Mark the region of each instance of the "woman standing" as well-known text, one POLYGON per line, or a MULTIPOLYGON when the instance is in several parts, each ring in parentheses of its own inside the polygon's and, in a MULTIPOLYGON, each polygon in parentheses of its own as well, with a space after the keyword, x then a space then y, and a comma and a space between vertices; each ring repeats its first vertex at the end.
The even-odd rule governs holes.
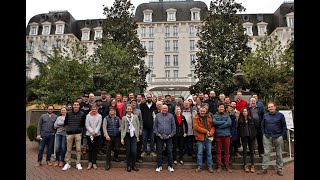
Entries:
POLYGON ((88 170, 92 168, 97 169, 96 161, 97 157, 98 149, 98 144, 99 136, 101 135, 100 126, 101 128, 102 117, 98 112, 98 107, 95 105, 91 105, 91 110, 86 117, 85 125, 87 130, 86 133, 89 150, 88 155, 89 163, 87 168, 88 170))
POLYGON ((245 172, 250 173, 248 172, 254 173, 254 146, 256 134, 256 131, 254 121, 249 115, 249 112, 247 108, 245 107, 243 108, 242 108, 239 115, 238 126, 238 135, 240 136, 243 148, 243 156, 244 168, 245 172), (247 152, 247 145, 249 146, 251 163, 250 170, 246 162, 247 152))
POLYGON ((125 147, 126 151, 127 169, 128 172, 131 172, 131 170, 137 171, 139 170, 135 165, 136 161, 137 147, 137 143, 139 140, 139 126, 140 128, 138 116, 132 113, 133 109, 131 105, 132 104, 127 104, 126 107, 126 115, 122 117, 120 128, 121 134, 121 143, 126 146, 125 147))
POLYGON ((175 113, 174 117, 176 126, 176 133, 173 137, 173 162, 176 166, 177 164, 177 146, 179 150, 179 162, 182 166, 183 164, 183 158, 184 152, 183 148, 184 144, 184 139, 187 135, 188 131, 188 125, 185 116, 184 117, 181 113, 181 108, 178 106, 176 106, 175 109, 175 113))
POLYGON ((56 160, 54 164, 54 166, 58 166, 60 167, 64 166, 64 162, 66 151, 66 132, 64 126, 64 122, 66 115, 67 111, 66 107, 62 107, 60 111, 61 115, 57 118, 54 124, 54 128, 56 129, 56 150, 55 152, 56 156, 56 160))

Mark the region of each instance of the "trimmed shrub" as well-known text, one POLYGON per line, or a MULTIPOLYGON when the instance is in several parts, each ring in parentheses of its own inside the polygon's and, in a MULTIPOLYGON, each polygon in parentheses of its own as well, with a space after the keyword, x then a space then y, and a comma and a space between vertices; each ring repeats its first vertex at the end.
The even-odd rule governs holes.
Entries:
POLYGON ((27 135, 30 141, 39 141, 36 139, 37 135, 37 125, 32 124, 28 126, 27 131, 27 135))

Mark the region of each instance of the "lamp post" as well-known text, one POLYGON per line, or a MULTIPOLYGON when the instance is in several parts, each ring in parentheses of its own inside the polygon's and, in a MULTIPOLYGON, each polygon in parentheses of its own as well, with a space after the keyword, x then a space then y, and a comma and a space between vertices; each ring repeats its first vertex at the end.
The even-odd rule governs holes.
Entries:
MULTIPOLYGON (((100 96, 101 94, 101 88, 105 85, 106 81, 105 77, 103 75, 99 70, 98 67, 94 73, 93 78, 94 87, 95 85, 95 90, 94 95, 96 96, 100 96)), ((93 62, 97 68, 100 61, 98 57, 94 57, 93 60, 93 62)))

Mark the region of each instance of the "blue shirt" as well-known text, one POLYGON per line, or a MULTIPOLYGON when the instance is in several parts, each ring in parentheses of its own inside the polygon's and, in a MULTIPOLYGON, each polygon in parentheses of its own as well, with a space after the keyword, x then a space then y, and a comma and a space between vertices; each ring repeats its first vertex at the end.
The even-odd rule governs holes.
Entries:
POLYGON ((274 113, 272 113, 268 112, 264 114, 261 125, 262 134, 266 136, 267 137, 271 137, 274 139, 275 139, 281 136, 286 136, 287 132, 287 130, 285 118, 283 114, 277 111, 274 113))

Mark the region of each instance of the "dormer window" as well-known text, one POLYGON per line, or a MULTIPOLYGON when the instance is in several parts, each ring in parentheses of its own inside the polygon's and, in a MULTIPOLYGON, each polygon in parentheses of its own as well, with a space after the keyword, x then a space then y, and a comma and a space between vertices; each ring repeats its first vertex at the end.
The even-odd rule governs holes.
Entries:
POLYGON ((149 9, 147 9, 143 11, 144 15, 143 23, 144 22, 152 22, 152 15, 153 11, 149 9))
POLYGON ((49 35, 51 31, 51 23, 47 21, 42 23, 43 28, 42 31, 42 35, 49 35))
POLYGON ((88 41, 90 38, 90 28, 83 28, 82 30, 81 28, 82 34, 81 40, 88 41))
POLYGON ((287 25, 289 27, 294 27, 294 13, 292 12, 286 15, 287 25))
POLYGON ((55 35, 56 34, 64 34, 64 32, 65 22, 61 21, 57 21, 56 23, 55 21, 56 27, 55 35))
POLYGON ((171 8, 167 10, 166 9, 167 15, 167 21, 176 21, 176 11, 178 10, 171 8))
POLYGON ((38 27, 39 29, 38 23, 30 23, 29 26, 30 26, 30 30, 29 35, 38 35, 38 27))
POLYGON ((191 20, 194 21, 194 20, 199 21, 200 19, 200 10, 202 9, 196 8, 192 8, 191 10, 190 8, 191 14, 191 20))
POLYGON ((258 24, 257 22, 258 32, 258 36, 265 36, 267 33, 267 24, 269 23, 263 22, 259 22, 258 24))
POLYGON ((244 33, 248 35, 249 36, 253 36, 252 28, 253 24, 254 23, 247 22, 242 24, 244 25, 243 26, 245 29, 244 33))
POLYGON ((101 39, 102 37, 102 33, 103 31, 101 27, 97 27, 95 28, 94 29, 95 33, 94 40, 101 39))

